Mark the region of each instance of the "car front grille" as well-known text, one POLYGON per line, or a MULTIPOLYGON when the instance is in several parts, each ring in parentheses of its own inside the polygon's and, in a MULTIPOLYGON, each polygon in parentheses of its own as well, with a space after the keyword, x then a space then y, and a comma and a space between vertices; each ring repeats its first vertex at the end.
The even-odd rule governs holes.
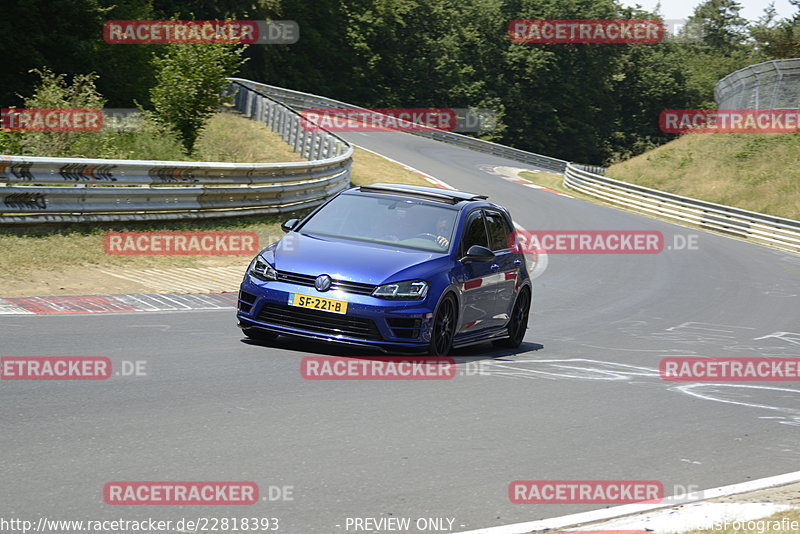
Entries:
POLYGON ((342 336, 365 340, 378 341, 382 339, 379 330, 372 320, 328 312, 278 304, 266 303, 258 316, 257 321, 273 325, 300 329, 325 335, 342 336))
POLYGON ((240 290, 239 295, 238 304, 239 310, 245 313, 249 313, 251 310, 256 300, 256 296, 246 292, 240 290))
POLYGON ((418 337, 420 332, 421 320, 417 318, 387 318, 387 322, 394 336, 398 338, 403 338, 414 339, 418 337))
MULTIPOLYGON (((330 290, 340 290, 345 292, 366 295, 371 295, 377 286, 369 284, 332 279, 330 290)), ((311 287, 315 285, 316 276, 282 271, 277 271, 277 280, 289 283, 311 287)))

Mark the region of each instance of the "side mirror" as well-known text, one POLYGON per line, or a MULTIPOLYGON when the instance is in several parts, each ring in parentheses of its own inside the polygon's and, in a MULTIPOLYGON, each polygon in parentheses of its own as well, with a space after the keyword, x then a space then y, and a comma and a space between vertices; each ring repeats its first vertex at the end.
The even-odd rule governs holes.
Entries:
POLYGON ((294 218, 286 221, 281 224, 281 228, 284 232, 288 232, 294 228, 300 220, 294 218))
POLYGON ((465 256, 459 260, 465 263, 470 262, 487 262, 492 260, 495 258, 495 254, 487 248, 479 245, 473 245, 468 250, 465 256))

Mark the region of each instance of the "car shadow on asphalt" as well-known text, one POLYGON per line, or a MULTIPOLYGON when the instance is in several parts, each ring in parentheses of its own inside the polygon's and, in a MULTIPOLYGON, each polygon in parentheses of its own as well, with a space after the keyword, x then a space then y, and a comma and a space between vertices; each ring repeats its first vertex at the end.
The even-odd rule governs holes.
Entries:
POLYGON ((453 350, 451 356, 457 363, 463 363, 474 362, 484 360, 513 361, 514 358, 523 355, 527 355, 533 352, 539 351, 544 349, 544 345, 537 343, 523 342, 520 347, 512 349, 508 348, 497 348, 492 346, 489 342, 453 350))
MULTIPOLYGON (((295 352, 310 356, 330 356, 360 358, 404 358, 425 357, 425 354, 409 352, 405 353, 386 353, 376 349, 366 347, 343 345, 283 336, 279 336, 275 341, 264 342, 242 337, 241 342, 248 345, 295 352)), ((455 360, 456 364, 474 362, 484 360, 511 360, 516 357, 545 349, 543 345, 538 343, 524 342, 520 347, 513 349, 494 347, 490 342, 486 342, 453 350, 449 356, 455 360)))

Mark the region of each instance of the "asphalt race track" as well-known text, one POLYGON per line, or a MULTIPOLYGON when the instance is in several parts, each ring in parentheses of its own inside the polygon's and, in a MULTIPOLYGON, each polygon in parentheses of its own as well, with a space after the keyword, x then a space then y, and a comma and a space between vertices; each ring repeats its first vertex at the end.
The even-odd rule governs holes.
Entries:
POLYGON ((455 352, 462 374, 449 381, 305 381, 300 375, 301 358, 317 354, 360 355, 370 354, 281 338, 273 347, 243 341, 232 311, 55 316, 0 316, 0 356, 108 356, 118 369, 124 361, 145 361, 146 376, 117 376, 105 381, 5 381, 0 383, 0 500, 8 517, 59 519, 245 517, 278 517, 281 533, 345 533, 347 517, 451 518, 456 531, 541 519, 604 507, 596 505, 523 505, 510 503, 506 490, 513 480, 660 480, 670 495, 675 487, 710 488, 798 470, 800 460, 800 390, 787 381, 720 385, 662 381, 657 366, 664 356, 800 356, 800 257, 527 187, 487 172, 493 166, 525 167, 518 163, 401 133, 351 134, 348 140, 427 172, 459 189, 489 194, 490 199, 509 208, 517 223, 530 230, 659 230, 669 246, 697 233, 697 250, 666 250, 656 255, 550 255, 546 271, 536 279, 532 316, 525 342, 518 352, 492 350, 489 344, 455 352), (102 487, 108 481, 256 481, 265 500, 251 506, 114 506, 103 504, 102 487), (268 495, 269 486, 291 486, 291 500, 268 495))

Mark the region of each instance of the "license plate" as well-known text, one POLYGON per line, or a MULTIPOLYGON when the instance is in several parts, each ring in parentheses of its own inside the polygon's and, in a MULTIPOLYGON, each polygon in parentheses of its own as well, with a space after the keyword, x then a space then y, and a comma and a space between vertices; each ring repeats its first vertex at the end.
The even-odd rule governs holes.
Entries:
POLYGON ((346 314, 348 303, 344 301, 335 300, 299 294, 291 294, 289 298, 289 304, 293 306, 301 307, 341 314, 346 314))

